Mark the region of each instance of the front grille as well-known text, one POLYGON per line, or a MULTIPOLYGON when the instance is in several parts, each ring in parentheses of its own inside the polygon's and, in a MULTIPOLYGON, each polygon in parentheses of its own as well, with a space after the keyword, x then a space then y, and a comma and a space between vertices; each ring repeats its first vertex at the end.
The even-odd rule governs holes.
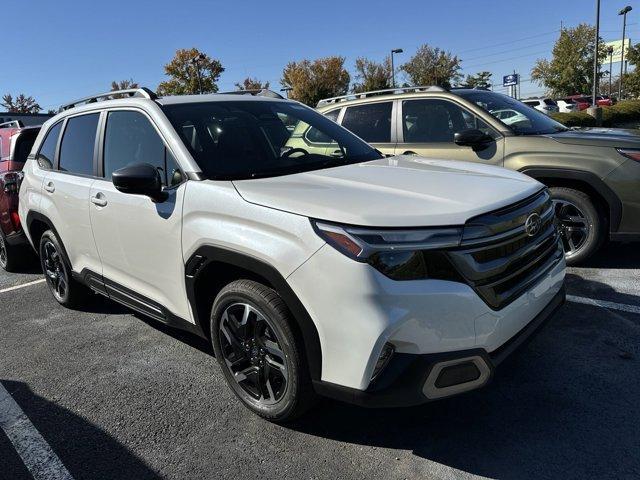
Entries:
POLYGON ((472 219, 466 223, 461 246, 447 252, 450 261, 465 280, 492 309, 501 309, 515 299, 534 284, 562 258, 563 252, 558 236, 552 203, 548 191, 544 190, 534 196, 510 206, 472 219), (540 223, 538 231, 533 235, 526 231, 525 223, 533 213, 540 215, 540 223))

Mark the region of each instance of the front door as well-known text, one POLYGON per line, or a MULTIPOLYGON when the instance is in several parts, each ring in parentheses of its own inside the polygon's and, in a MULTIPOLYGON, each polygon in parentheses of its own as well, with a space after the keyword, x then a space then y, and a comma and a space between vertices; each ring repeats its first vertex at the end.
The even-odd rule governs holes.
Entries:
POLYGON ((191 317, 186 295, 181 241, 182 219, 182 207, 186 184, 176 162, 149 118, 142 112, 135 110, 113 110, 106 113, 100 178, 92 185, 90 198, 91 222, 103 268, 104 281, 108 293, 132 307, 160 319, 168 312, 187 320, 191 317), (127 194, 117 191, 111 180, 113 171, 128 165, 146 163, 156 166, 160 173, 169 196, 164 202, 156 203, 146 196, 127 194))
POLYGON ((475 115, 453 101, 445 99, 410 99, 399 102, 401 125, 398 133, 400 137, 395 148, 395 154, 414 154, 437 159, 472 161, 502 166, 504 153, 504 140, 502 135, 496 131, 475 115), (479 129, 492 136, 494 140, 484 149, 475 151, 470 147, 457 145, 454 141, 455 133, 467 129, 479 129))
POLYGON ((379 102, 350 106, 346 108, 340 124, 386 155, 393 155, 396 141, 395 134, 392 129, 393 107, 395 102, 391 101, 383 101, 379 102))

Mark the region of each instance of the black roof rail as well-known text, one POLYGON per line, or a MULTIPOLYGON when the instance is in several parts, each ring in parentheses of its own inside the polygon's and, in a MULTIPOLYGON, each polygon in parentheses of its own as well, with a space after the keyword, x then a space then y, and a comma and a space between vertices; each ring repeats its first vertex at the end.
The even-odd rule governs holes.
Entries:
POLYGON ((348 94, 340 96, 322 99, 318 102, 317 107, 340 102, 366 98, 371 96, 391 94, 398 94, 416 92, 443 92, 447 90, 442 87, 433 85, 431 86, 422 86, 400 87, 378 90, 348 94))
POLYGON ((81 98, 69 103, 65 104, 60 107, 59 112, 70 109, 76 106, 86 104, 118 98, 124 97, 137 97, 135 96, 146 98, 152 100, 156 100, 158 97, 155 92, 145 87, 131 89, 117 90, 81 98))
POLYGON ((223 92, 219 92, 219 94, 226 94, 245 95, 262 96, 271 98, 284 99, 285 97, 271 90, 267 89, 248 89, 246 90, 240 90, 223 92))

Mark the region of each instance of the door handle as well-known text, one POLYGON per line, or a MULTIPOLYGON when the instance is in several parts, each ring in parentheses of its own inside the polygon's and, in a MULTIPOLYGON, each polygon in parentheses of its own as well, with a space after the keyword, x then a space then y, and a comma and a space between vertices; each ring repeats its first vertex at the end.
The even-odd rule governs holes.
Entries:
POLYGON ((55 191, 55 187, 53 183, 54 182, 48 182, 44 187, 44 188, 47 192, 52 193, 55 191))
POLYGON ((96 196, 92 196, 90 200, 95 205, 99 207, 105 207, 108 203, 107 199, 100 193, 99 192, 96 196))

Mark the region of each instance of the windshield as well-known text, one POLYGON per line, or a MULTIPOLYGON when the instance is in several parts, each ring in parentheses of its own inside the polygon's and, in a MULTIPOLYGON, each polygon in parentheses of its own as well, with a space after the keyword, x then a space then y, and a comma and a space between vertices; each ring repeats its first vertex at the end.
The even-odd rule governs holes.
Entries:
POLYGON ((499 93, 484 91, 461 91, 456 93, 462 97, 476 104, 490 113, 510 128, 517 134, 522 135, 536 135, 554 133, 568 130, 568 128, 541 112, 511 97, 499 93))
POLYGON ((166 105, 162 107, 165 113, 207 178, 214 179, 240 179, 277 176, 366 161, 381 158, 381 154, 354 135, 331 120, 305 106, 291 102, 246 100, 248 101, 222 101, 166 105))

